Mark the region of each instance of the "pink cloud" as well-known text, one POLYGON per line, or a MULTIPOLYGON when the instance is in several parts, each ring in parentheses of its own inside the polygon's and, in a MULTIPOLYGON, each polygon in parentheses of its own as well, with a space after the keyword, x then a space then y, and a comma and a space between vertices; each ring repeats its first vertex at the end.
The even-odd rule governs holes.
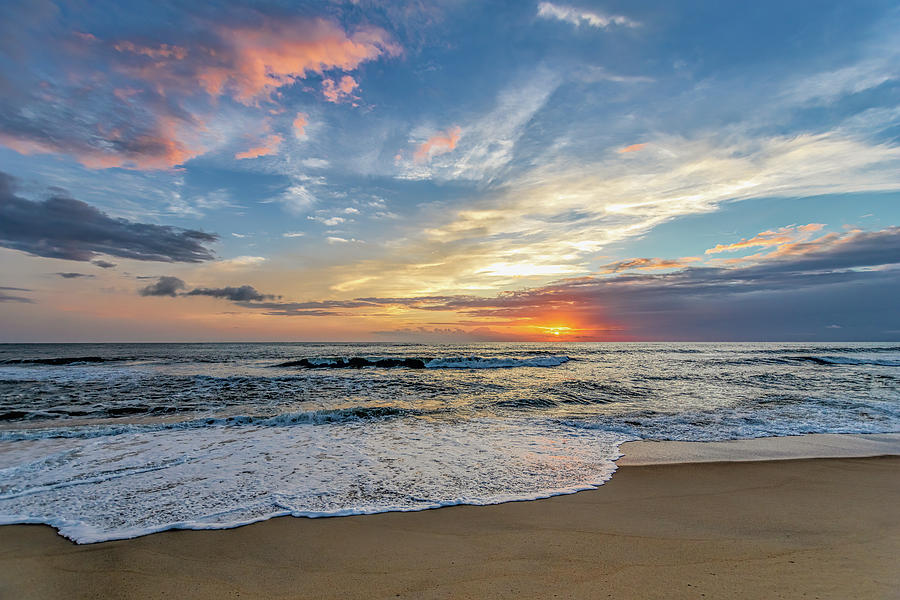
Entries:
POLYGON ((236 159, 247 159, 276 154, 283 140, 282 136, 275 134, 266 136, 260 145, 234 155, 236 159))
POLYGON ((461 136, 461 128, 457 126, 448 129, 446 132, 440 132, 419 145, 414 154, 414 160, 417 162, 425 162, 434 156, 446 153, 452 151, 456 146, 461 136))
POLYGON ((183 141, 179 125, 176 119, 162 115, 156 122, 152 130, 128 137, 119 129, 110 129, 98 128, 101 135, 115 149, 105 150, 69 142, 53 142, 0 133, 0 143, 24 155, 54 153, 71 154, 80 164, 92 169, 121 168, 141 170, 164 170, 182 164, 188 160, 205 152, 205 148, 198 144, 183 141))
POLYGON ((308 115, 304 113, 298 113, 292 124, 296 135, 299 138, 305 137, 305 128, 308 124, 308 115))
POLYGON ((629 153, 639 151, 643 149, 646 145, 646 143, 638 143, 634 144, 624 147, 617 151, 620 153, 629 153))
POLYGON ((330 102, 336 103, 348 100, 353 99, 352 92, 358 87, 358 83, 350 75, 344 75, 337 84, 333 79, 327 78, 322 83, 324 97, 330 102))
POLYGON ((196 79, 209 94, 216 96, 228 93, 241 103, 250 104, 280 87, 304 78, 311 73, 322 73, 333 68, 351 72, 364 62, 373 60, 384 54, 395 55, 401 51, 384 30, 374 28, 364 29, 349 35, 335 24, 323 19, 305 20, 276 20, 267 18, 257 26, 221 27, 217 33, 226 46, 225 57, 212 56, 197 68, 196 79))

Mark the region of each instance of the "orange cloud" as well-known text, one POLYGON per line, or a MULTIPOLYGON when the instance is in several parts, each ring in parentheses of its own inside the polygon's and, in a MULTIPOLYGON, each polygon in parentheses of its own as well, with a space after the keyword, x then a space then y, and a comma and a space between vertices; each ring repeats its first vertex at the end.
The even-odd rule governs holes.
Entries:
POLYGON ((760 233, 749 239, 744 238, 738 242, 730 244, 719 244, 705 251, 706 255, 724 252, 729 252, 754 247, 772 247, 796 242, 808 237, 808 234, 821 230, 825 224, 811 223, 806 225, 782 227, 775 231, 769 230, 760 233))
POLYGON ((337 103, 353 98, 352 91, 358 87, 358 83, 350 75, 344 75, 337 84, 333 79, 328 78, 322 81, 323 94, 329 102, 337 103))
POLYGON ((624 147, 617 151, 620 153, 629 153, 638 151, 643 149, 646 145, 646 143, 638 143, 634 144, 624 147))
POLYGON ((303 138, 305 135, 305 128, 308 124, 308 115, 304 113, 298 113, 293 121, 293 125, 295 133, 298 138, 303 138))
POLYGON ((276 154, 283 139, 281 135, 273 134, 266 137, 260 146, 254 147, 243 152, 235 153, 235 159, 247 159, 276 154))
POLYGON ((375 59, 383 54, 396 55, 401 51, 384 30, 373 28, 364 29, 349 35, 335 24, 323 19, 305 20, 276 20, 266 18, 261 25, 219 29, 219 36, 230 48, 224 60, 212 56, 204 64, 198 65, 196 79, 207 92, 214 96, 230 93, 238 101, 248 104, 282 86, 306 77, 310 73, 322 73, 329 69, 354 70, 363 62, 375 59))
POLYGON ((417 162, 423 162, 434 156, 452 151, 456 146, 461 136, 461 128, 456 126, 449 129, 445 132, 440 132, 427 140, 418 147, 414 154, 414 160, 417 162))

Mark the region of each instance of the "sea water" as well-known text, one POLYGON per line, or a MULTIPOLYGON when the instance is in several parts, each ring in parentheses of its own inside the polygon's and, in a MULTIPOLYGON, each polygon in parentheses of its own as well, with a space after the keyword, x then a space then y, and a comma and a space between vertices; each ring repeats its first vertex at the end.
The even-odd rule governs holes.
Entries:
POLYGON ((0 523, 48 523, 72 540, 83 543, 132 537, 172 528, 226 528, 283 515, 312 517, 417 510, 456 504, 487 504, 567 493, 598 486, 613 475, 621 443, 631 440, 720 440, 823 432, 872 433, 900 431, 900 344, 507 344, 441 345, 301 344, 144 344, 0 345, 0 523))

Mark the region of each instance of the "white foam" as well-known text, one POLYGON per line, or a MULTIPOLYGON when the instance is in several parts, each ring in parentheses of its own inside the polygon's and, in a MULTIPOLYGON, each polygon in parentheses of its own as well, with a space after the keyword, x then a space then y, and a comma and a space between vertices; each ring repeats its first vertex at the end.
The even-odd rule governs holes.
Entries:
POLYGON ((452 423, 410 418, 376 422, 254 427, 217 427, 193 430, 168 430, 98 438, 65 440, 66 450, 60 450, 60 440, 35 440, 4 443, 17 445, 16 460, 4 469, 0 483, 0 523, 38 522, 52 524, 65 536, 82 544, 131 537, 172 528, 228 528, 281 515, 322 516, 417 510, 456 504, 486 504, 543 497, 595 487, 614 473, 619 444, 629 436, 522 421, 476 420, 452 423))

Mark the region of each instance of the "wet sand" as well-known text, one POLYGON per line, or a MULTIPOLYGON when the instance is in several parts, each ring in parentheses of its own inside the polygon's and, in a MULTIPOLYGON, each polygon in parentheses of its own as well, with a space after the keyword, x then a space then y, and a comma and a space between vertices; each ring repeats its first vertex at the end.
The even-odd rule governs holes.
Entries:
POLYGON ((0 598, 18 598, 695 598, 900 598, 900 457, 890 457, 672 464, 623 467, 600 489, 550 499, 482 507, 459 506, 421 512, 320 519, 279 518, 229 531, 167 531, 137 539, 77 546, 43 525, 0 526, 0 598))

